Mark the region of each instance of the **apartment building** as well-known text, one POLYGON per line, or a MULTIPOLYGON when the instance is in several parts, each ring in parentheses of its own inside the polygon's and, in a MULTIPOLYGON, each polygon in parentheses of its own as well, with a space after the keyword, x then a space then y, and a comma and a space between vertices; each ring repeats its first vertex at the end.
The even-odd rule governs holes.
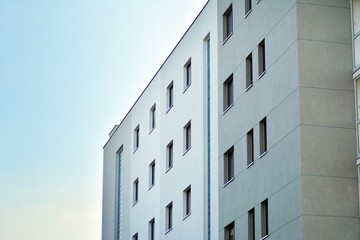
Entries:
POLYGON ((120 124, 114 127, 104 148, 103 209, 102 240, 133 239, 218 239, 223 240, 296 239, 360 239, 359 199, 358 176, 360 147, 356 140, 359 119, 357 94, 360 58, 357 58, 360 11, 360 1, 282 0, 210 0, 197 17, 120 124))

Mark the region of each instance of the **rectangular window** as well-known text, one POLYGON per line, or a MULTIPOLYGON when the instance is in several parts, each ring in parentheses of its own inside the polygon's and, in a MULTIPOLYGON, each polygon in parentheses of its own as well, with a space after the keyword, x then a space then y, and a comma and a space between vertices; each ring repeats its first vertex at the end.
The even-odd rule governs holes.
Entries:
POLYGON ((259 124, 260 130, 260 156, 261 156, 266 153, 267 149, 267 125, 266 116, 265 118, 261 120, 259 124))
POLYGON ((233 222, 231 223, 225 227, 224 232, 224 240, 235 240, 235 223, 233 222))
POLYGON ((155 104, 151 107, 150 112, 150 132, 155 128, 156 124, 156 104, 155 104))
POLYGON ((233 89, 233 76, 231 73, 231 76, 224 82, 223 87, 223 110, 224 112, 233 105, 233 94, 234 96, 233 89))
POLYGON ((252 8, 252 4, 251 0, 245 0, 245 16, 246 16, 250 13, 252 8))
POLYGON ((189 214, 190 216, 191 210, 191 186, 188 186, 183 192, 183 202, 184 210, 183 214, 184 218, 188 216, 189 214))
POLYGON ((155 185, 155 159, 154 161, 150 163, 149 168, 149 188, 150 188, 155 185))
POLYGON ((132 240, 138 240, 138 233, 137 233, 133 235, 132 240))
POLYGON ((228 183, 228 182, 234 178, 234 147, 231 147, 224 155, 224 184, 228 183))
POLYGON ((138 202, 139 192, 139 178, 137 178, 133 183, 133 204, 136 204, 138 202))
POLYGON ((168 110, 173 107, 174 102, 172 101, 174 101, 173 98, 173 81, 168 85, 167 90, 167 110, 168 110))
POLYGON ((188 151, 191 147, 191 121, 190 121, 185 125, 184 130, 184 153, 188 151))
POLYGON ((185 63, 184 70, 184 92, 191 84, 191 60, 190 58, 186 64, 185 63))
POLYGON ((170 203, 166 206, 166 226, 165 231, 167 232, 171 230, 172 228, 173 206, 172 202, 170 203))
POLYGON ((268 222, 268 201, 266 198, 261 204, 261 237, 263 238, 267 237, 269 233, 268 222))
POLYGON ((155 240, 155 218, 153 218, 153 219, 149 221, 149 240, 155 240))
POLYGON ((139 125, 134 129, 134 151, 138 149, 139 147, 139 134, 140 130, 139 125))
POLYGON ((254 162, 254 145, 253 140, 254 142, 253 133, 253 129, 251 129, 247 134, 247 166, 249 166, 253 164, 254 162))
POLYGON ((248 90, 253 84, 253 77, 252 64, 253 66, 252 61, 252 53, 251 53, 247 56, 246 61, 246 90, 248 90))
POLYGON ((223 41, 225 42, 229 37, 232 34, 233 30, 233 20, 232 5, 230 5, 228 9, 227 9, 223 15, 223 41))
POLYGON ((255 212, 254 208, 249 211, 248 212, 248 240, 255 240, 255 212))
POLYGON ((261 41, 258 46, 258 72, 259 78, 264 74, 266 70, 265 59, 265 39, 261 41))
POLYGON ((173 141, 172 141, 167 145, 167 149, 166 164, 166 171, 168 171, 171 167, 172 169, 173 163, 173 141))

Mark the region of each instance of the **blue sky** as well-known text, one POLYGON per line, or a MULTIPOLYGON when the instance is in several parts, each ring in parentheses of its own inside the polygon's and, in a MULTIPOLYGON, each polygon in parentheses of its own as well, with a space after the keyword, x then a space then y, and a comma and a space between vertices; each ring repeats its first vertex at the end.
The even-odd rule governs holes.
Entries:
POLYGON ((122 119, 204 5, 207 0, 130 0, 0 0, 0 239, 9 240, 27 239, 42 240, 91 240, 100 239, 101 229, 102 165, 102 148, 107 140, 109 130, 122 119))

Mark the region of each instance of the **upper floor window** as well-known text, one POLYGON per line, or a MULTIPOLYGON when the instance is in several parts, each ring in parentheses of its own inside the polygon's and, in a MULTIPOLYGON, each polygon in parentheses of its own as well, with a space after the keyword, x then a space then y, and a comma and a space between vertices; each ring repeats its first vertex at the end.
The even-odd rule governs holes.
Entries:
POLYGON ((267 149, 267 122, 266 117, 262 119, 259 124, 260 136, 260 156, 264 155, 266 153, 267 149))
POLYGON ((171 230, 173 225, 173 206, 172 202, 170 203, 166 206, 166 220, 165 224, 166 222, 165 231, 167 232, 171 230))
POLYGON ((153 218, 153 219, 149 221, 149 240, 155 240, 155 218, 153 218))
POLYGON ((224 232, 224 240, 235 240, 235 223, 233 222, 229 224, 225 227, 224 232))
POLYGON ((139 178, 137 178, 133 183, 133 204, 136 204, 138 202, 139 196, 139 178))
POLYGON ((134 130, 134 151, 138 149, 139 147, 139 139, 140 129, 138 124, 137 126, 134 130))
POLYGON ((174 95, 173 91, 174 87, 173 86, 173 81, 168 85, 167 90, 167 110, 168 110, 173 107, 174 102, 173 97, 173 93, 174 95))
POLYGON ((265 51, 265 39, 261 41, 258 46, 258 72, 259 78, 264 74, 266 70, 265 51))
POLYGON ((252 1, 250 0, 245 0, 245 16, 246 16, 251 12, 252 6, 252 1))
POLYGON ((261 204, 261 237, 263 238, 267 237, 269 233, 268 220, 268 201, 266 198, 261 204))
POLYGON ((191 60, 190 58, 186 64, 185 63, 184 70, 184 92, 191 84, 192 77, 191 74, 191 60))
POLYGON ((185 219, 188 215, 190 215, 191 211, 191 186, 188 186, 183 192, 184 211, 183 215, 185 219))
POLYGON ((132 240, 138 240, 138 233, 137 233, 133 235, 132 240))
POLYGON ((173 163, 173 141, 172 141, 167 145, 166 152, 166 171, 168 171, 171 167, 172 169, 173 163))
POLYGON ((155 160, 151 162, 149 166, 149 188, 150 188, 155 185, 155 160))
POLYGON ((151 107, 150 112, 150 132, 155 128, 156 124, 156 104, 155 104, 151 107))
POLYGON ((233 76, 232 73, 224 83, 223 86, 223 110, 224 112, 233 105, 233 100, 234 96, 233 89, 233 76))
POLYGON ((234 147, 231 147, 224 155, 224 184, 225 184, 231 181, 234 177, 234 147))
POLYGON ((223 41, 225 42, 229 37, 232 34, 233 30, 233 18, 232 5, 230 5, 228 9, 227 9, 223 15, 223 41))
POLYGON ((252 71, 253 66, 252 57, 252 53, 251 53, 247 56, 246 61, 246 90, 248 90, 253 84, 253 69, 252 71))
POLYGON ((253 133, 253 129, 251 129, 247 134, 247 165, 248 167, 252 165, 254 162, 254 146, 253 141, 254 143, 253 133))
POLYGON ((248 240, 255 240, 255 210, 254 208, 250 210, 248 212, 248 240))
POLYGON ((184 153, 188 151, 191 147, 191 121, 189 121, 184 127, 184 153))

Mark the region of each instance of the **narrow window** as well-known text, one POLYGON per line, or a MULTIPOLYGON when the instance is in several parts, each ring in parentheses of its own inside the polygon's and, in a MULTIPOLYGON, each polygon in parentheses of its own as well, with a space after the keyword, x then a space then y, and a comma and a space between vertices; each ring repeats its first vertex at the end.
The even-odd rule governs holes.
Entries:
POLYGON ((228 9, 227 9, 223 15, 223 41, 227 40, 232 33, 233 31, 233 20, 232 5, 230 5, 228 9))
POLYGON ((155 240, 155 218, 153 218, 153 219, 149 221, 149 240, 155 240))
POLYGON ((249 211, 248 212, 248 240, 255 240, 255 212, 254 208, 249 211))
POLYGON ((258 68, 259 74, 258 72, 259 78, 264 74, 266 69, 265 60, 265 39, 261 41, 258 46, 258 68))
POLYGON ((232 107, 233 101, 233 75, 232 75, 224 82, 223 87, 223 109, 224 113, 231 105, 232 107))
POLYGON ((155 160, 151 162, 149 166, 149 188, 150 188, 155 185, 155 160))
POLYGON ((261 120, 259 125, 260 129, 260 156, 261 156, 266 153, 267 149, 267 125, 266 116, 265 118, 261 120))
POLYGON ((261 204, 261 237, 263 238, 267 237, 269 233, 268 224, 268 201, 266 198, 261 204))
POLYGON ((185 63, 184 70, 184 92, 191 84, 191 60, 190 58, 186 64, 185 63))
POLYGON ((245 16, 246 16, 250 13, 252 8, 252 4, 251 0, 245 0, 245 16))
POLYGON ((183 203, 184 209, 184 210, 183 214, 184 218, 188 216, 189 214, 190 216, 191 210, 191 186, 188 186, 183 192, 183 199, 184 205, 183 203))
POLYGON ((167 145, 167 149, 166 164, 166 171, 168 171, 171 167, 172 169, 173 163, 173 141, 172 141, 167 145))
POLYGON ((224 234, 224 240, 235 240, 235 225, 233 221, 232 223, 231 223, 225 227, 224 232, 225 236, 224 234))
POLYGON ((138 240, 138 233, 137 233, 133 235, 132 240, 138 240))
POLYGON ((138 149, 139 147, 139 134, 140 130, 139 125, 134 129, 134 151, 138 149))
POLYGON ((185 125, 184 130, 184 153, 186 153, 191 147, 191 121, 190 121, 185 125))
POLYGON ((170 203, 166 206, 166 226, 165 231, 167 232, 171 230, 172 228, 172 216, 173 206, 172 202, 170 203))
POLYGON ((224 184, 228 183, 228 182, 234 178, 234 149, 232 146, 224 155, 224 184))
POLYGON ((253 164, 254 162, 254 149, 253 138, 254 140, 253 135, 253 129, 251 129, 247 134, 247 166, 249 166, 253 164))
POLYGON ((167 110, 168 110, 173 107, 173 81, 172 81, 167 88, 167 110))
POLYGON ((155 128, 156 124, 156 104, 155 104, 151 107, 150 112, 150 132, 155 128))
POLYGON ((137 178, 133 183, 133 204, 136 204, 138 202, 139 192, 139 178, 137 178))
POLYGON ((253 84, 253 80, 252 63, 252 53, 251 53, 247 56, 246 61, 246 90, 248 90, 253 84))

